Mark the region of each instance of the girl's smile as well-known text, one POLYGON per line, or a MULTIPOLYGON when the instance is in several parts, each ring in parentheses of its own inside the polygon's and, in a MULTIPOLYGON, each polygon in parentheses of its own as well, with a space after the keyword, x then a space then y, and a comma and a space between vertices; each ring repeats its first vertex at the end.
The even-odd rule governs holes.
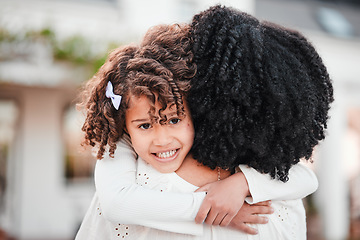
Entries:
POLYGON ((173 149, 175 150, 171 150, 162 152, 153 153, 153 154, 156 158, 158 161, 163 162, 167 162, 171 161, 176 158, 179 152, 179 149, 173 149))
MULTIPOLYGON (((176 171, 179 168, 192 147, 194 136, 194 128, 186 104, 185 105, 185 116, 181 118, 177 115, 176 107, 169 107, 160 113, 166 116, 165 122, 161 123, 152 119, 150 115, 151 105, 147 97, 143 96, 138 97, 132 96, 130 98, 130 106, 126 111, 126 129, 130 136, 134 149, 141 158, 160 172, 164 173, 168 173, 176 171)), ((159 119, 159 110, 161 109, 161 105, 156 101, 155 108, 155 117, 159 119)))

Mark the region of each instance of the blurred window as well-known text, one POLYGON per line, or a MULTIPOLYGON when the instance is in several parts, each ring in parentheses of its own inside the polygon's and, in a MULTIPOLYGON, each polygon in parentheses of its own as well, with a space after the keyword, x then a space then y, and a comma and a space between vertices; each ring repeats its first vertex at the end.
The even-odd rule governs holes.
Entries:
POLYGON ((81 127, 84 121, 82 114, 77 111, 75 106, 72 105, 66 109, 64 113, 64 126, 63 126, 65 146, 64 152, 65 173, 65 177, 68 183, 77 183, 88 182, 92 181, 95 161, 95 157, 91 153, 90 149, 81 146, 81 142, 83 137, 83 132, 81 131, 81 127))
MULTIPOLYGON (((92 2, 106 2, 113 3, 117 3, 117 1, 122 1, 120 0, 87 0, 85 1, 92 2)), ((83 1, 85 0, 81 0, 79 1, 83 1)))
POLYGON ((11 153, 12 146, 15 139, 16 129, 16 125, 18 117, 18 108, 15 102, 11 100, 0 100, 0 213, 4 213, 5 201, 5 196, 7 184, 8 177, 6 176, 10 173, 7 173, 8 165, 7 167, 11 153))
POLYGON ((339 4, 344 3, 350 3, 360 5, 360 0, 322 0, 326 2, 331 2, 339 4))
MULTIPOLYGON (((350 204, 351 209, 350 213, 353 221, 355 219, 360 220, 360 107, 350 107, 347 112, 348 122, 348 127, 346 132, 346 136, 345 140, 343 144, 344 151, 343 162, 345 166, 346 175, 348 179, 350 187, 350 204)), ((360 231, 359 234, 357 237, 360 237, 360 231)))
POLYGON ((178 10, 180 19, 181 19, 185 22, 190 22, 195 13, 194 10, 195 9, 197 8, 197 2, 193 0, 182 0, 178 2, 178 10))

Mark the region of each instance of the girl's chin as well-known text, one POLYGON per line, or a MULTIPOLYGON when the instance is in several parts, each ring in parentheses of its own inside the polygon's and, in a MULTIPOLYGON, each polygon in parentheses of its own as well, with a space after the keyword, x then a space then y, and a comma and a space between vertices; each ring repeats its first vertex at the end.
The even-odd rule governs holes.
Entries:
POLYGON ((158 172, 166 174, 167 173, 172 173, 178 170, 180 166, 181 165, 175 165, 171 166, 163 166, 159 167, 161 166, 154 167, 158 172))
POLYGON ((175 159, 176 160, 165 162, 158 162, 151 165, 158 171, 162 173, 172 173, 178 170, 180 167, 183 161, 178 161, 175 159))

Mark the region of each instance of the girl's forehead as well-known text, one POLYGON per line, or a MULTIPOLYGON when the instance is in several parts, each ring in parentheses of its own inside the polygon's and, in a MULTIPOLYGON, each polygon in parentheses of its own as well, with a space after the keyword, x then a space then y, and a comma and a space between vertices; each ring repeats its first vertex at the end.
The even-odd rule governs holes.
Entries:
POLYGON ((177 109, 175 104, 168 105, 166 109, 163 109, 160 103, 156 102, 153 105, 151 100, 145 96, 133 96, 129 98, 129 104, 125 114, 127 121, 149 121, 156 122, 165 120, 178 115, 177 109))
POLYGON ((147 105, 151 106, 152 105, 152 101, 145 95, 143 95, 137 96, 132 94, 128 96, 128 100, 127 103, 128 108, 131 108, 139 106, 139 104, 142 105, 147 105))
MULTIPOLYGON (((162 104, 161 103, 159 99, 158 101, 158 94, 154 94, 154 98, 153 100, 149 97, 145 95, 135 96, 137 95, 130 94, 128 98, 127 108, 130 108, 135 107, 140 104, 145 107, 147 105, 150 109, 152 105, 153 106, 160 109, 162 108, 162 104)), ((175 111, 176 109, 176 104, 174 103, 168 103, 166 109, 169 110, 175 111)))

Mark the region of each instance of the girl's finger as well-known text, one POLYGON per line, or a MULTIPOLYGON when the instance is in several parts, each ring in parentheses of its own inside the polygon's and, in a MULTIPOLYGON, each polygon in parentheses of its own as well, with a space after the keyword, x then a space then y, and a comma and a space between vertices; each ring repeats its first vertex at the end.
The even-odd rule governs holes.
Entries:
POLYGON ((209 185, 207 184, 203 186, 198 188, 195 192, 207 192, 209 189, 209 185))
POLYGON ((244 223, 241 223, 243 224, 233 226, 231 227, 235 227, 234 228, 239 230, 247 234, 254 235, 258 234, 258 230, 249 226, 244 223))
POLYGON ((272 200, 268 200, 268 201, 259 202, 255 204, 251 205, 254 206, 270 206, 272 202, 270 201, 272 200))
POLYGON ((209 225, 213 225, 213 223, 215 220, 218 214, 218 212, 212 211, 212 210, 211 208, 205 220, 205 223, 209 225))
POLYGON ((231 218, 231 215, 227 214, 221 222, 220 225, 221 226, 225 227, 228 226, 234 217, 233 215, 231 218))
POLYGON ((251 215, 253 216, 250 216, 246 222, 250 224, 265 224, 269 222, 269 219, 267 217, 255 215, 251 215))
POLYGON ((213 225, 220 225, 224 219, 227 215, 226 213, 222 214, 218 214, 213 222, 212 226, 213 225))
POLYGON ((210 211, 211 207, 211 206, 208 202, 204 201, 202 205, 201 205, 199 210, 195 218, 195 222, 199 224, 204 222, 206 218, 210 211))
POLYGON ((271 206, 252 206, 251 209, 251 213, 254 214, 271 214, 275 211, 274 210, 271 206))

